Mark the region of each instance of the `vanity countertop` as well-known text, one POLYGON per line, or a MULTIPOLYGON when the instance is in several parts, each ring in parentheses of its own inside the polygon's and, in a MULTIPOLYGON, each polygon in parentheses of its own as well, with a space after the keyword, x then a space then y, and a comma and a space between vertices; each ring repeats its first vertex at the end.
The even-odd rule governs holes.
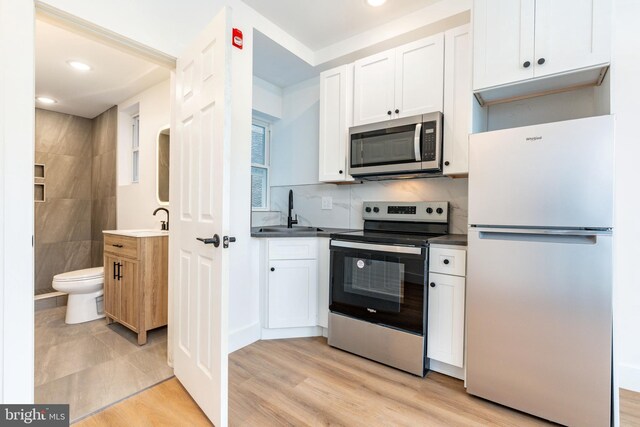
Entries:
POLYGON ((144 229, 137 230, 103 230, 103 234, 108 234, 124 236, 137 238, 152 237, 159 237, 168 236, 169 232, 164 230, 144 229))

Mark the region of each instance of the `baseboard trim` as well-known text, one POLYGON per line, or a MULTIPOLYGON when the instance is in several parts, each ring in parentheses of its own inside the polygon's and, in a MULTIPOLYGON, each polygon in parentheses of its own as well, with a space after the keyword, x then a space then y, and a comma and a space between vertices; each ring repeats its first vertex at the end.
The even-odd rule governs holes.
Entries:
POLYGON ((263 328, 261 338, 263 340, 279 339, 312 337, 323 336, 323 332, 322 327, 316 326, 312 327, 284 328, 278 329, 269 329, 263 328))
POLYGON ((257 341, 261 339, 261 328, 259 322, 257 322, 242 328, 241 328, 229 333, 229 338, 228 343, 229 349, 229 353, 232 353, 257 341))
POLYGON ((430 370, 436 372, 459 379, 464 381, 464 369, 462 368, 447 364, 436 360, 430 359, 429 364, 430 370))
POLYGON ((640 392, 640 367, 638 366, 623 364, 618 364, 617 375, 617 386, 628 390, 636 392, 640 392))

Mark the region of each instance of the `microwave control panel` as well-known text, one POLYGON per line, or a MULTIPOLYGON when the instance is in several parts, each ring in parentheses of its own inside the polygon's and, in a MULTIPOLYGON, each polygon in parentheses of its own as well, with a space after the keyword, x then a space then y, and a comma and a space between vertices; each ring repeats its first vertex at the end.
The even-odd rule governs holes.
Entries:
POLYGON ((437 142, 439 132, 437 132, 437 121, 431 121, 423 123, 422 128, 422 137, 423 141, 422 158, 423 161, 433 161, 437 159, 437 152, 438 140, 437 142))
POLYGON ((448 223, 449 207, 448 202, 363 202, 363 219, 368 220, 405 221, 448 223))

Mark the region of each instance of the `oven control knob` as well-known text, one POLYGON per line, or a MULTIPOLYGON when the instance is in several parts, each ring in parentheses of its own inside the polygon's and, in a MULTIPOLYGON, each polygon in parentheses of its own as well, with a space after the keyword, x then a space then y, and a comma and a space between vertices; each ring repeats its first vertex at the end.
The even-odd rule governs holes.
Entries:
POLYGON ((372 211, 371 207, 366 207, 365 210, 365 212, 370 213, 372 211))
POLYGON ((373 209, 374 213, 378 213, 379 212, 379 208, 378 207, 374 207, 373 209))
POLYGON ((437 208, 436 210, 437 214, 441 214, 443 213, 443 209, 441 208, 437 208))
POLYGON ((430 207, 429 206, 426 210, 426 211, 428 214, 432 214, 433 213, 433 209, 430 207))

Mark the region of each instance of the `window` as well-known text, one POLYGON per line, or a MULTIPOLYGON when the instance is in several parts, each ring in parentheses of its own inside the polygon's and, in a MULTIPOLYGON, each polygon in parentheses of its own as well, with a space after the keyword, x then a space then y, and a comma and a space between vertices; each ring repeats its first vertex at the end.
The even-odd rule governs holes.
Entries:
POLYGON ((269 167, 268 163, 270 128, 268 123, 258 121, 254 119, 252 124, 251 147, 251 159, 252 163, 251 172, 251 201, 253 210, 268 210, 269 206, 268 202, 268 193, 269 167))
POLYGON ((132 120, 132 180, 131 178, 132 183, 138 183, 139 181, 139 124, 139 116, 134 116, 132 120))

